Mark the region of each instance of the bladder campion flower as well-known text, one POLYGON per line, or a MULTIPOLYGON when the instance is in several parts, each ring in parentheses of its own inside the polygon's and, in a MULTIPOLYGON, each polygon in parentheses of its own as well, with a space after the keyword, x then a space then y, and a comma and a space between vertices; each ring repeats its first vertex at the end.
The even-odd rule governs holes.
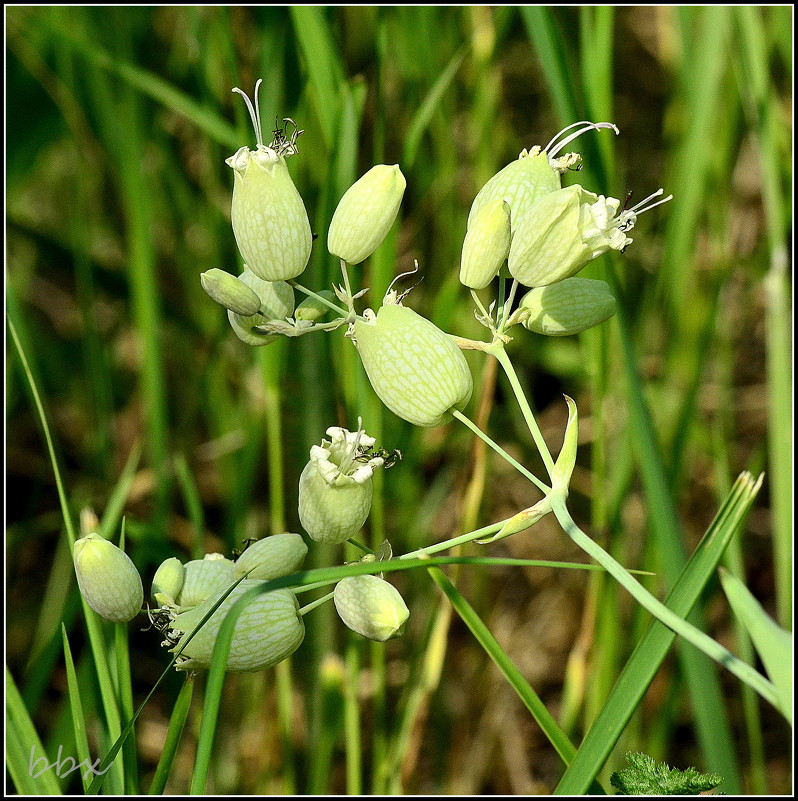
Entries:
POLYGON ((393 413, 415 425, 429 428, 441 425, 451 420, 453 410, 461 411, 470 399, 473 387, 472 377, 466 360, 452 338, 428 320, 400 303, 393 292, 389 292, 377 314, 369 309, 353 324, 351 333, 372 386, 378 396, 393 413))
POLYGON ((483 204, 474 217, 473 221, 468 229, 464 240, 459 278, 462 284, 474 289, 481 289, 488 285, 497 274, 508 255, 510 246, 510 207, 504 200, 498 198, 483 204))
POLYGON ((255 542, 247 548, 235 563, 236 578, 246 575, 248 579, 268 580, 292 573, 300 568, 307 553, 307 546, 301 536, 295 533, 284 533, 265 537, 255 542))
POLYGON ((328 428, 326 432, 330 439, 323 439, 321 444, 310 449, 310 459, 303 470, 299 482, 299 514, 301 523, 313 540, 327 544, 338 544, 346 541, 361 529, 370 512, 373 492, 372 479, 373 472, 383 466, 385 459, 371 454, 375 439, 366 435, 360 426, 355 433, 339 427, 328 428))
POLYGON ((522 284, 529 287, 544 286, 568 278, 583 268, 588 262, 609 250, 623 251, 633 240, 625 234, 635 225, 639 214, 671 199, 671 195, 646 206, 649 201, 664 193, 659 190, 631 209, 619 211, 620 201, 588 192, 578 184, 540 196, 516 222, 508 259, 508 268, 512 276, 522 284))
MULTIPOLYGON (((296 127, 290 137, 279 128, 274 131, 274 139, 269 146, 263 144, 258 103, 258 90, 262 80, 258 80, 255 89, 255 104, 238 88, 232 89, 244 98, 256 132, 257 144, 253 152, 246 145, 225 161, 235 171, 232 207, 232 225, 237 244, 244 261, 255 274, 266 281, 288 280, 299 275, 304 271, 310 256, 312 240, 311 228, 305 207, 288 171, 285 158, 297 152, 296 139, 301 132, 296 127)), ((294 123, 286 118, 285 123, 294 123)))
MULTIPOLYGON (((287 588, 259 594, 242 612, 236 623, 226 668, 232 672, 243 672, 260 670, 274 665, 290 656, 299 646, 304 638, 305 630, 296 596, 287 588)), ((209 669, 214 646, 224 618, 235 602, 248 590, 265 582, 245 579, 233 589, 183 649, 175 666, 177 670, 209 669)), ((199 624, 221 597, 223 591, 219 591, 197 606, 173 617, 168 632, 169 642, 174 643, 173 652, 180 650, 182 642, 199 624)))
POLYGON ((276 320, 282 320, 290 316, 294 310, 295 297, 292 287, 286 281, 264 281, 246 267, 238 280, 255 293, 259 300, 259 310, 250 316, 244 316, 228 309, 228 319, 236 335, 245 343, 255 346, 266 345, 277 340, 277 335, 264 333, 255 327, 276 320))

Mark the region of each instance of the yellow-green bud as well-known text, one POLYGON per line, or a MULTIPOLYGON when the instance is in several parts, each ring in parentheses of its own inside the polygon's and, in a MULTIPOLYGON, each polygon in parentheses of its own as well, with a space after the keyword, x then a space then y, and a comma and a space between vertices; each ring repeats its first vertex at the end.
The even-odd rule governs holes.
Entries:
MULTIPOLYGON (((321 320, 333 310, 330 307, 314 297, 308 296, 295 308, 294 317, 297 321, 304 321, 317 322, 321 320)), ((321 290, 315 293, 331 302, 335 302, 336 298, 335 294, 330 290, 321 290)))
POLYGON ((577 278, 569 278, 551 285, 534 288, 523 297, 514 315, 527 329, 549 336, 565 336, 578 333, 601 323, 610 318, 616 312, 616 302, 607 283, 600 280, 577 278))
POLYGON ((374 575, 359 575, 345 578, 336 585, 333 596, 337 612, 347 627, 369 639, 382 642, 401 635, 409 615, 409 611, 403 599, 394 586, 374 575))
POLYGON ((331 427, 326 432, 331 439, 311 448, 310 459, 300 475, 298 511, 301 523, 313 540, 327 544, 338 544, 346 541, 362 528, 370 512, 373 494, 372 475, 384 462, 384 458, 368 456, 375 441, 361 430, 351 432, 343 428, 331 427))
POLYGON ((193 607, 202 602, 215 593, 228 588, 237 578, 234 563, 217 553, 208 554, 201 560, 192 560, 185 564, 184 582, 176 602, 182 607, 193 607))
POLYGON ((91 608, 106 620, 113 622, 127 622, 137 615, 142 607, 144 595, 141 578, 133 562, 121 549, 98 534, 92 533, 75 541, 73 552, 74 566, 80 592, 91 608))
POLYGON ((501 197, 483 204, 475 215, 472 223, 468 229, 464 240, 460 271, 460 283, 474 289, 481 289, 488 285, 498 273, 509 252, 510 244, 510 212, 508 204, 501 197))
MULTIPOLYGON (((243 611, 237 620, 230 648, 227 669, 232 672, 244 672, 260 670, 275 665, 290 656, 301 644, 305 631, 296 596, 289 589, 281 589, 258 595, 243 611)), ((176 670, 209 669, 214 646, 224 618, 233 605, 246 591, 263 583, 259 581, 245 580, 236 586, 186 646, 176 664, 176 670)), ((172 638, 181 637, 171 651, 179 651, 183 639, 196 628, 203 618, 218 601, 223 592, 218 592, 196 607, 176 616, 169 627, 172 638)))
POLYGON ((260 300, 257 294, 246 284, 234 276, 218 268, 213 268, 200 275, 201 283, 207 294, 215 301, 229 310, 239 315, 250 316, 256 314, 260 308, 260 300))
POLYGON ((358 264, 372 254, 388 233, 396 218, 406 185, 406 181, 398 165, 376 165, 349 188, 340 201, 333 216, 328 235, 328 251, 351 264, 358 264))
POLYGON ((153 578, 152 587, 152 596, 160 606, 166 603, 174 605, 182 589, 185 577, 185 567, 175 556, 165 560, 158 568, 153 578))
POLYGON ((462 410, 470 399, 473 383, 468 364, 453 339, 429 321, 407 307, 386 302, 376 313, 367 309, 363 319, 358 319, 353 326, 353 337, 373 389, 386 406, 398 416, 417 426, 432 427, 442 425, 451 419, 453 410, 462 410))
POLYGON ((279 335, 267 334, 255 330, 255 326, 262 325, 273 320, 281 320, 292 315, 294 308, 294 293, 292 287, 284 281, 266 282, 246 267, 239 280, 254 291, 258 298, 260 311, 250 316, 243 316, 228 310, 228 319, 236 335, 245 343, 255 346, 266 345, 277 340, 279 335))
POLYGON ((478 212, 487 204, 497 199, 504 200, 510 208, 511 224, 513 231, 519 217, 525 213, 536 199, 561 187, 560 171, 554 169, 550 163, 548 154, 536 145, 529 151, 523 150, 516 161, 512 162, 497 173, 483 186, 473 201, 468 220, 468 229, 474 224, 478 212))
POLYGON ((251 544, 235 562, 236 578, 246 575, 249 580, 268 580, 292 573, 300 568, 307 553, 307 546, 301 536, 295 533, 283 533, 266 537, 251 544))

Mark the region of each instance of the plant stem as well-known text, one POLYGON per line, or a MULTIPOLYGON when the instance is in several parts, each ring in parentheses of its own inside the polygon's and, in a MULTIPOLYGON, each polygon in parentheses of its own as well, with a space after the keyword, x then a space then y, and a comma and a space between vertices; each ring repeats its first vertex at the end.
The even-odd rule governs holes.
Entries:
POLYGON ((328 601, 333 598, 334 593, 328 593, 328 594, 310 603, 305 606, 300 608, 299 614, 303 616, 309 612, 317 607, 322 605, 328 601))
POLYGON ((325 305, 343 317, 348 318, 349 316, 349 312, 336 305, 322 296, 310 290, 299 284, 294 279, 287 282, 296 289, 311 297, 312 297, 325 305))
MULTIPOLYGON (((474 433, 484 441, 500 455, 533 483, 545 494, 549 492, 551 488, 541 481, 505 451, 467 417, 457 410, 452 411, 453 416, 468 427, 474 433)), ((549 470, 550 475, 554 465, 549 470)))
POLYGON ((510 383, 528 427, 550 477, 553 476, 554 463, 547 445, 538 426, 533 413, 530 407, 511 361, 507 355, 501 340, 496 339, 489 352, 493 354, 504 370, 510 383))
POLYGON ((574 542, 603 567, 650 613, 670 629, 727 669, 751 687, 776 708, 780 708, 775 686, 752 667, 736 657, 716 641, 668 608, 640 584, 609 554, 605 551, 576 525, 566 507, 564 495, 554 492, 551 497, 552 510, 566 533, 574 542))

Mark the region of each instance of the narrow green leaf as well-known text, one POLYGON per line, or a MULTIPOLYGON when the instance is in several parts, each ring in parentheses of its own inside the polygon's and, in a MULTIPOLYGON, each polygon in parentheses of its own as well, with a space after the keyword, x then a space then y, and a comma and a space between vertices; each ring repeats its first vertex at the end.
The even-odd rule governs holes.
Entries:
POLYGON ((148 793, 152 795, 162 795, 169 777, 171 773, 190 708, 193 695, 194 677, 187 675, 172 711, 166 736, 159 761, 151 784, 148 793))
POLYGON ((10 671, 6 665, 6 767, 16 790, 21 795, 61 795, 61 790, 55 777, 55 768, 45 769, 45 763, 50 764, 42 744, 18 690, 10 671))
POLYGON ((749 634, 769 676, 779 691, 782 712, 792 725, 793 667, 793 635, 779 626, 767 613, 741 580, 721 567, 719 571, 722 585, 732 609, 749 634))
MULTIPOLYGON (((634 711, 638 706, 677 635, 656 620, 635 649, 620 675, 608 699, 582 742, 572 763, 557 786, 555 793, 563 795, 579 795, 585 793, 611 753, 634 711)), ((759 489, 762 478, 754 482, 750 474, 744 473, 737 480, 723 505, 665 600, 665 605, 681 617, 686 617, 714 572, 728 542, 739 528, 759 489)))

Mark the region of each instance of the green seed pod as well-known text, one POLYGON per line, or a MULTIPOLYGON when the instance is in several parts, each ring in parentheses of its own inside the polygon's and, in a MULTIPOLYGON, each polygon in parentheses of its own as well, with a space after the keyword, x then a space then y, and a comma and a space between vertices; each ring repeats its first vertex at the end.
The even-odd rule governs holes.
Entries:
POLYGON ((279 335, 267 334, 255 330, 255 326, 262 325, 273 320, 283 320, 294 312, 294 293, 292 287, 284 281, 264 281, 246 267, 239 280, 254 291, 258 298, 260 311, 250 316, 243 316, 228 310, 228 319, 236 335, 247 344, 255 346, 266 345, 277 340, 279 335))
POLYGON ((174 606, 182 588, 185 577, 185 567, 175 556, 165 560, 158 568, 153 578, 151 594, 160 607, 166 603, 174 606))
POLYGON ((225 161, 234 171, 234 187, 232 205, 232 225, 237 244, 244 260, 255 274, 266 281, 288 280, 301 274, 309 261, 312 242, 312 232, 305 207, 287 169, 285 158, 297 152, 296 146, 297 130, 288 140, 281 130, 275 131, 275 139, 269 147, 263 144, 257 103, 258 81, 255 90, 255 107, 240 89, 233 89, 244 97, 253 122, 258 144, 253 152, 246 145, 225 161))
MULTIPOLYGON (((227 669, 232 672, 250 672, 270 667, 284 660, 298 648, 304 638, 305 630, 296 596, 288 588, 260 594, 243 611, 237 621, 230 648, 227 669)), ((228 611, 245 592, 264 582, 245 580, 236 586, 186 646, 176 664, 176 670, 209 669, 214 646, 222 623, 228 611)), ((175 617, 170 626, 172 641, 179 638, 171 652, 179 651, 183 638, 194 630, 222 595, 219 591, 199 605, 175 617)))
POLYGON ((532 287, 548 285, 572 276, 593 259, 610 249, 622 250, 633 241, 623 233, 630 226, 624 226, 622 218, 616 216, 620 201, 591 194, 577 184, 548 194, 538 199, 516 224, 508 260, 509 272, 523 285, 532 287))
POLYGON ((91 608, 106 620, 113 622, 128 622, 141 611, 144 596, 141 578, 131 559, 118 547, 95 532, 75 541, 73 551, 73 559, 80 592, 91 608))
POLYGON ((180 607, 193 607, 202 602, 215 593, 228 588, 237 578, 234 563, 217 553, 207 555, 201 560, 193 560, 186 563, 185 568, 184 582, 177 601, 180 607))
POLYGON ((299 484, 299 515, 301 523, 312 539, 325 544, 337 544, 345 542, 362 528, 370 512, 373 494, 372 473, 384 464, 384 458, 368 456, 375 442, 362 431, 352 432, 342 428, 332 427, 325 432, 332 438, 310 449, 310 460, 302 471, 299 484))
POLYGON ((472 224, 468 229, 464 240, 460 271, 460 283, 474 289, 480 289, 486 287, 498 273, 509 252, 510 244, 510 213, 508 204, 503 199, 498 198, 483 204, 475 216, 472 224))
POLYGON ((348 189, 337 206, 328 232, 328 251, 351 264, 358 264, 371 255, 386 236, 396 218, 406 185, 406 181, 398 165, 377 165, 372 168, 348 189))
POLYGON ((483 186, 473 201, 468 220, 468 229, 473 225, 480 210, 489 203, 497 199, 504 200, 510 208, 511 226, 514 230, 517 219, 526 212, 536 199, 561 187, 560 172, 551 167, 548 154, 536 145, 529 151, 523 150, 516 161, 512 162, 497 173, 483 186))
POLYGON ((307 546, 301 536, 295 533, 283 533, 266 537, 250 545, 235 562, 236 579, 246 574, 249 580, 268 580, 292 573, 300 568, 307 553, 307 546))
POLYGON ((361 575, 344 578, 336 586, 334 592, 334 601, 338 614, 347 627, 369 639, 382 642, 401 635, 409 615, 409 611, 399 592, 389 583, 374 575, 361 575))
POLYGON ((451 337, 414 311, 401 305, 385 304, 375 314, 370 310, 353 325, 354 340, 372 386, 383 403, 399 417, 421 427, 435 427, 450 421, 452 410, 462 410, 470 399, 473 386, 471 374, 464 356, 451 337))
MULTIPOLYGON (((316 322, 320 321, 333 310, 328 306, 313 296, 308 296, 295 308, 294 317, 297 321, 305 321, 316 322)), ((332 302, 336 302, 336 295, 330 290, 321 290, 316 294, 332 302)))
POLYGON ((520 322, 529 330, 549 336, 565 336, 578 333, 601 323, 610 318, 616 312, 616 302, 607 283, 600 280, 577 278, 569 278, 551 285, 534 288, 523 297, 515 314, 520 322))
POLYGON ((239 315, 250 316, 256 314, 260 308, 260 300, 257 294, 246 284, 239 279, 220 269, 214 268, 200 275, 201 283, 207 294, 215 301, 229 310, 239 315))

